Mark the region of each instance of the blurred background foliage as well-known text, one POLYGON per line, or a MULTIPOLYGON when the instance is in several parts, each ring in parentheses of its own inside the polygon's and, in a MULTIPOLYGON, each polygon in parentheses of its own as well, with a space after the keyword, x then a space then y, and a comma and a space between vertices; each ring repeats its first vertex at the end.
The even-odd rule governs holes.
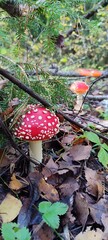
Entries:
MULTIPOLYGON (((100 0, 57 0, 54 1, 50 0, 43 1, 25 0, 10 0, 11 3, 21 6, 25 6, 20 17, 16 16, 12 17, 2 8, 0 8, 0 63, 2 67, 8 70, 28 86, 41 95, 53 105, 64 103, 71 106, 72 104, 72 97, 68 90, 70 81, 74 80, 73 78, 68 81, 68 78, 52 76, 46 71, 52 66, 56 64, 59 69, 67 71, 79 68, 97 68, 101 70, 108 68, 108 6, 104 7, 100 7, 98 11, 89 19, 85 18, 85 15, 98 6, 100 0), (34 75, 28 74, 34 71, 38 73, 34 75), (72 29, 72 33, 69 34, 70 29, 72 29), (41 74, 37 74, 40 72, 41 70, 41 74)), ((35 102, 30 97, 16 86, 8 81, 6 87, 0 91, 0 105, 3 112, 6 109, 11 99, 18 97, 22 105, 27 98, 29 102, 35 102)), ((3 2, 4 1, 0 0, 0 7, 3 2)))

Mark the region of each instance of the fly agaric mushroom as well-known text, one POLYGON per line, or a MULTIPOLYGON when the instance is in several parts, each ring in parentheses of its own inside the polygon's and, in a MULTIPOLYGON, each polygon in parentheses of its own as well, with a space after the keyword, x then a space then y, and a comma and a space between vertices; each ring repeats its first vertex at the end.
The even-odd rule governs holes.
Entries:
MULTIPOLYGON (((44 107, 37 105, 28 105, 26 110, 25 111, 24 115, 21 116, 18 121, 14 128, 14 135, 18 138, 29 142, 29 151, 30 157, 34 159, 34 161, 41 163, 42 161, 42 141, 47 140, 51 138, 58 133, 59 129, 59 120, 57 116, 48 109, 47 109, 44 107)), ((31 163, 30 168, 31 166, 31 171, 33 171, 35 166, 35 164, 31 163)))
POLYGON ((84 94, 88 91, 89 87, 87 84, 81 81, 77 81, 73 83, 72 83, 70 87, 70 90, 75 93, 76 93, 77 97, 76 105, 75 105, 74 109, 78 111, 81 109, 83 101, 83 94, 84 94))
POLYGON ((99 77, 103 74, 102 71, 97 70, 93 69, 87 69, 81 68, 75 71, 78 72, 81 76, 94 77, 99 77))

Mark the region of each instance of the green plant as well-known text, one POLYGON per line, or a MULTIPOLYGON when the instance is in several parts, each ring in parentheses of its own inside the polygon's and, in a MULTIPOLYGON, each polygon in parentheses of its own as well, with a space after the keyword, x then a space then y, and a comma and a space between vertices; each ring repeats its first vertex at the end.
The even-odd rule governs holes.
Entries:
POLYGON ((3 223, 1 228, 2 236, 4 240, 29 240, 31 239, 31 235, 29 231, 26 227, 20 228, 18 224, 14 223, 3 223))
POLYGON ((68 209, 68 205, 64 203, 58 202, 53 203, 45 201, 44 201, 40 203, 39 206, 39 211, 42 215, 42 217, 45 223, 49 225, 50 227, 54 229, 58 229, 59 227, 59 223, 60 221, 59 216, 64 215, 68 209))
POLYGON ((108 147, 106 143, 101 143, 100 139, 99 139, 98 135, 92 132, 85 131, 84 133, 84 137, 85 137, 92 142, 95 143, 94 147, 99 148, 98 156, 99 160, 103 165, 104 167, 108 167, 108 147))

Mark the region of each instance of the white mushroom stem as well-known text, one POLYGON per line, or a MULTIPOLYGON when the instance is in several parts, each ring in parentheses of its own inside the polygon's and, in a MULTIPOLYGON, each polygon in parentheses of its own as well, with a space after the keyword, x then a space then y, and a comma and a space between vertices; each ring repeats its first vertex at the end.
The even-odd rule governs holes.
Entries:
MULTIPOLYGON (((41 140, 39 141, 30 141, 29 144, 29 153, 31 158, 39 164, 42 163, 42 141, 41 140)), ((29 170, 34 171, 35 163, 34 165, 31 161, 30 166, 31 169, 29 170)))
POLYGON ((77 98, 75 108, 75 110, 80 111, 78 110, 82 109, 83 99, 83 95, 81 94, 77 94, 77 98))

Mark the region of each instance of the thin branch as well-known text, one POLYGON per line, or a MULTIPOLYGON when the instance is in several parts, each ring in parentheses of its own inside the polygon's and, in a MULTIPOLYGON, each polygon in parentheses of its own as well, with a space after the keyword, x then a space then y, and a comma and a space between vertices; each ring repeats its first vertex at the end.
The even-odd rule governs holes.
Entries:
MULTIPOLYGON (((26 92, 31 96, 37 100, 45 106, 48 107, 52 107, 50 103, 49 103, 44 99, 41 97, 30 88, 26 87, 26 85, 22 83, 17 79, 10 74, 5 70, 1 68, 0 69, 0 74, 5 77, 9 80, 15 84, 20 88, 22 89, 26 92)), ((62 112, 63 111, 57 110, 56 113, 61 114, 64 118, 65 119, 71 123, 75 125, 76 125, 84 130, 89 131, 91 131, 97 134, 98 136, 106 141, 108 141, 108 138, 97 132, 94 132, 96 131, 89 129, 91 128, 86 127, 72 119, 62 112)), ((105 74, 108 75, 108 72, 105 74)))
MULTIPOLYGON (((95 15, 101 7, 106 7, 108 4, 108 0, 103 0, 101 1, 92 9, 86 14, 83 16, 83 18, 88 19, 89 19, 95 15)), ((66 35, 66 38, 70 36, 73 32, 77 31, 79 27, 80 28, 81 27, 80 23, 78 27, 78 22, 73 28, 69 29, 66 35)))
POLYGON ((88 19, 92 17, 92 15, 93 17, 96 12, 97 14, 97 12, 100 8, 105 7, 108 5, 108 0, 103 0, 99 2, 94 8, 95 9, 93 9, 88 13, 84 15, 84 18, 88 19))
POLYGON ((87 96, 94 85, 101 80, 108 77, 108 70, 107 70, 105 71, 104 71, 102 76, 98 78, 93 82, 89 88, 89 90, 85 95, 83 101, 83 103, 81 104, 83 104, 87 96))

